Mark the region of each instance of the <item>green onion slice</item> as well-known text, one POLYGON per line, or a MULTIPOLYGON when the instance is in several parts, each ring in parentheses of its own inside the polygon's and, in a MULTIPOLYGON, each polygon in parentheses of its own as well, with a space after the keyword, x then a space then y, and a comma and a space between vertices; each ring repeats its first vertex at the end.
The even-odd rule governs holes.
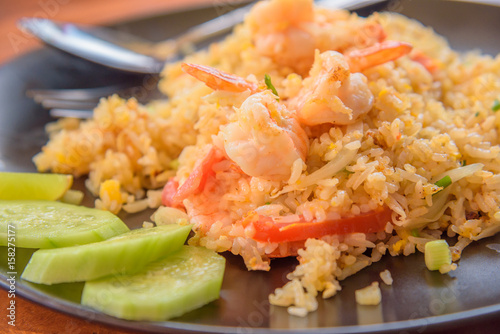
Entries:
POLYGON ((499 109, 500 111, 500 101, 497 99, 495 99, 495 100, 492 107, 491 106, 492 111, 497 112, 499 109))
POLYGON ((439 187, 445 188, 452 184, 452 180, 450 176, 446 175, 441 179, 436 182, 435 185, 439 187))
POLYGON ((434 240, 426 243, 425 246, 425 263, 428 269, 432 271, 434 270, 438 270, 442 265, 451 264, 452 260, 451 252, 447 243, 445 240, 434 240))
POLYGON ((267 74, 265 74, 265 78, 264 80, 267 87, 267 88, 271 90, 273 94, 277 96, 279 101, 279 96, 277 91, 273 84, 272 85, 271 77, 267 74))
POLYGON ((60 201, 64 203, 76 205, 80 205, 84 197, 84 193, 82 191, 69 189, 62 197, 60 201))

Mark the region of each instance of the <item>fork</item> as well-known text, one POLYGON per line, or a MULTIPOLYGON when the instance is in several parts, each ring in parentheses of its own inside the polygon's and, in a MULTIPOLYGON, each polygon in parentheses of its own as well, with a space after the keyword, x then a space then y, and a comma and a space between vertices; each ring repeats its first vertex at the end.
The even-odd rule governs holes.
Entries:
MULTIPOLYGON (((181 57, 188 50, 192 50, 194 45, 227 32, 233 27, 240 22, 253 4, 245 6, 191 28, 176 38, 156 44, 148 43, 133 36, 126 36, 132 43, 138 45, 143 54, 119 45, 124 38, 122 32, 116 33, 111 30, 97 27, 93 28, 93 34, 85 28, 69 23, 57 23, 47 19, 31 18, 23 18, 18 23, 20 28, 28 31, 46 43, 69 53, 102 65, 125 71, 146 74, 154 76, 159 73, 164 65, 164 60, 157 58, 161 52, 161 58, 172 61, 181 57), (169 54, 164 53, 165 45, 170 43, 169 54), (106 40, 99 37, 106 36, 106 40), (154 53, 157 57, 149 55, 154 53)), ((30 89, 25 94, 48 110, 53 118, 66 117, 84 119, 92 117, 92 112, 102 97, 117 94, 125 98, 137 96, 140 103, 162 96, 157 89, 147 89, 143 86, 112 85, 103 87, 83 89, 30 89)))
POLYGON ((26 95, 47 109, 49 109, 49 113, 52 117, 57 118, 66 117, 84 119, 91 118, 93 113, 93 109, 98 105, 100 98, 115 94, 125 98, 135 97, 141 103, 145 103, 154 99, 160 99, 163 97, 156 87, 153 89, 148 89, 143 85, 132 86, 125 84, 115 85, 95 88, 77 89, 33 89, 27 90, 26 95))
POLYGON ((153 43, 135 36, 119 31, 102 27, 90 27, 67 22, 58 22, 43 18, 23 18, 18 21, 19 28, 35 36, 45 43, 75 56, 112 68, 127 72, 146 74, 158 74, 164 66, 165 62, 178 60, 202 43, 227 32, 237 24, 241 22, 254 3, 249 4, 191 28, 175 38, 170 39, 157 43, 153 43))

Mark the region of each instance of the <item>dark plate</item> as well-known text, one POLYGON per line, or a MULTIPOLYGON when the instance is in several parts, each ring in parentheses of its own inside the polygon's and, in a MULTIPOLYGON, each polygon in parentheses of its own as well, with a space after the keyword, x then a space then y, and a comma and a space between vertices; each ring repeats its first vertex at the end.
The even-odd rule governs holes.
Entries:
MULTIPOLYGON (((355 333, 398 331, 422 331, 460 328, 475 328, 483 333, 499 324, 493 319, 500 316, 500 254, 485 247, 491 243, 500 243, 500 235, 473 244, 465 250, 457 271, 445 276, 426 270, 422 254, 417 254, 407 257, 388 257, 342 282, 342 291, 333 299, 319 301, 319 310, 304 318, 288 316, 285 308, 269 306, 267 295, 286 282, 286 275, 296 263, 293 259, 274 260, 271 272, 247 272, 240 258, 226 255, 228 262, 220 299, 174 320, 165 322, 131 322, 110 317, 81 306, 79 300, 83 284, 35 285, 18 278, 33 251, 18 248, 16 252, 16 292, 31 300, 59 311, 101 323, 148 332, 176 331, 185 332, 287 332, 292 329, 298 332, 338 333, 342 332, 355 333), (379 279, 378 273, 389 268, 395 280, 393 286, 382 285, 383 303, 373 307, 355 305, 354 291, 379 279)), ((50 120, 49 114, 24 95, 27 88, 83 88, 144 79, 136 76, 121 73, 95 65, 48 48, 44 48, 23 56, 4 66, 0 70, 0 171, 35 171, 31 158, 47 140, 42 127, 50 120)), ((459 2, 428 0, 404 0, 386 3, 374 9, 387 8, 417 19, 435 28, 437 32, 448 37, 452 46, 458 50, 480 49, 493 55, 500 52, 497 35, 500 30, 500 7, 459 2)), ((159 41, 193 25, 220 14, 228 9, 228 5, 177 12, 121 24, 116 27, 159 41)), ((6 251, 4 246, 0 251, 0 285, 8 290, 6 251)), ((123 219, 132 227, 137 227, 150 213, 139 215, 122 215, 123 219)), ((86 205, 92 205, 91 195, 86 193, 86 205)), ((83 190, 82 180, 77 180, 76 186, 83 190)), ((359 13, 366 16, 373 7, 359 13)))

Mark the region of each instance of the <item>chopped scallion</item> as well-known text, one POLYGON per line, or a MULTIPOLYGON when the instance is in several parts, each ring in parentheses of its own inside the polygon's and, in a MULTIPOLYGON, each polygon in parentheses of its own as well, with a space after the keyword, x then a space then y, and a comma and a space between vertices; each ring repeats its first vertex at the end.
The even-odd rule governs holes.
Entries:
POLYGON ((60 200, 60 201, 64 203, 76 205, 80 205, 84 197, 84 193, 82 191, 69 189, 65 193, 60 200))
POLYGON ((354 174, 354 172, 350 171, 345 168, 344 168, 338 172, 341 173, 345 173, 349 175, 350 174, 354 174))
POLYGON ((267 74, 265 74, 265 78, 264 80, 267 87, 267 88, 271 90, 273 94, 277 96, 279 101, 279 96, 277 91, 273 84, 272 85, 271 77, 267 74))
POLYGON ((435 185, 439 187, 445 188, 452 184, 452 180, 450 176, 446 175, 441 179, 436 182, 435 185))
POLYGON ((425 243, 425 263, 428 269, 432 271, 433 270, 439 270, 441 266, 446 265, 450 265, 452 259, 451 252, 447 243, 445 240, 435 240, 425 243))
POLYGON ((491 108, 493 112, 496 112, 500 110, 500 102, 497 98, 494 102, 492 107, 491 108))

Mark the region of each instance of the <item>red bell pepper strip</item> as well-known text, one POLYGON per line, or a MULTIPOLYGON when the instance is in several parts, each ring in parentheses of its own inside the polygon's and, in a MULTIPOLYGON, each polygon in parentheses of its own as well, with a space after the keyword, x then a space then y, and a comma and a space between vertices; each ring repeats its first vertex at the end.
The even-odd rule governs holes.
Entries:
POLYGON ((257 220, 252 222, 255 230, 254 240, 262 242, 287 242, 303 240, 310 238, 319 238, 323 236, 353 233, 375 233, 384 230, 387 223, 391 221, 392 212, 389 208, 385 207, 382 209, 355 216, 332 220, 317 222, 275 223, 272 217, 263 216, 259 216, 257 220))

